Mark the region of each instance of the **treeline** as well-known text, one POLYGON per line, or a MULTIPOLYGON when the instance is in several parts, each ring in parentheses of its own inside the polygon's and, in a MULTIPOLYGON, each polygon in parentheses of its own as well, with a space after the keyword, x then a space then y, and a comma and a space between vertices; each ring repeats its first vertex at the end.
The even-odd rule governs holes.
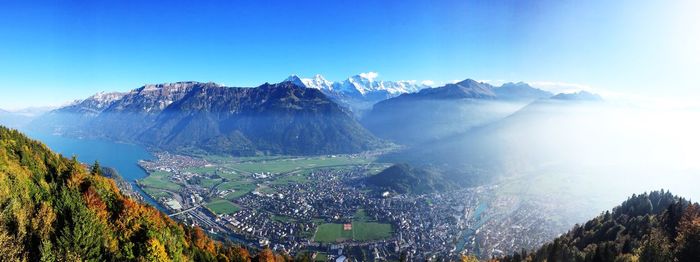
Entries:
POLYGON ((674 196, 670 192, 661 190, 639 195, 634 195, 612 211, 608 211, 582 225, 577 225, 566 234, 545 245, 533 252, 522 251, 507 257, 493 259, 497 261, 507 262, 532 261, 586 261, 653 261, 657 262, 672 261, 700 261, 700 206, 682 198, 674 196))
POLYGON ((14 130, 0 127, 0 261, 285 261, 290 259, 265 249, 254 256, 244 247, 227 244, 212 240, 199 228, 191 228, 176 222, 154 208, 137 202, 121 194, 113 180, 100 176, 101 169, 96 166, 88 170, 74 158, 68 159, 54 153, 41 143, 32 140, 14 130))

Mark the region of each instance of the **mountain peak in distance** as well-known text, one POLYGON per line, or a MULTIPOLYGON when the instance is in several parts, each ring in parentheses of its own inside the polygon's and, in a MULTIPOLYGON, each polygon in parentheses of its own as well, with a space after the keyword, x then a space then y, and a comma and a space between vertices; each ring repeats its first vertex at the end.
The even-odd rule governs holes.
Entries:
POLYGON ((600 95, 592 93, 585 91, 582 91, 584 90, 573 93, 560 93, 550 98, 554 100, 579 101, 584 101, 599 102, 603 101, 602 97, 600 95))

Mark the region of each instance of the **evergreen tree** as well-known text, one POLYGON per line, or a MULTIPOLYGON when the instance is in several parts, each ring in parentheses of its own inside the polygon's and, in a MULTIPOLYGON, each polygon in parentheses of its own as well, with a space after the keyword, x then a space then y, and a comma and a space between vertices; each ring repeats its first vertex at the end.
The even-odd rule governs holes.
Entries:
POLYGON ((91 168, 90 174, 96 176, 102 176, 102 170, 98 161, 96 160, 91 168))

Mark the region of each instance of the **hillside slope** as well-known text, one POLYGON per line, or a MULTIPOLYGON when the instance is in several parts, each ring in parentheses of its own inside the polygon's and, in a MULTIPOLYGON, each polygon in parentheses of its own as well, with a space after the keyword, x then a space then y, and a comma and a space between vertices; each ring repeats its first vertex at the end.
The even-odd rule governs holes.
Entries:
POLYGON ((393 191, 402 194, 408 193, 419 194, 444 191, 452 186, 437 173, 422 169, 412 167, 406 164, 396 164, 375 175, 366 178, 367 184, 380 188, 378 189, 393 191))
POLYGON ((300 87, 290 82, 275 84, 265 84, 255 88, 245 88, 227 87, 212 83, 179 82, 170 84, 147 85, 127 93, 100 94, 56 110, 33 122, 31 128, 37 131, 81 137, 94 137, 142 144, 166 150, 238 155, 279 154, 308 155, 354 153, 372 149, 382 143, 365 129, 341 107, 316 89, 300 87))
POLYGON ((565 100, 551 98, 538 100, 499 120, 473 128, 469 130, 426 142, 403 150, 382 156, 381 161, 408 163, 417 167, 431 166, 440 169, 443 173, 465 178, 467 182, 484 182, 503 174, 539 168, 545 165, 569 166, 570 165, 595 164, 596 161, 582 161, 582 156, 610 154, 605 146, 610 143, 601 143, 595 139, 602 136, 601 141, 608 141, 614 132, 603 132, 612 129, 606 120, 611 117, 604 114, 608 110, 602 102, 565 100), (587 130, 582 127, 598 126, 595 130, 587 130), (593 154, 581 149, 586 149, 598 153, 593 154))
POLYGON ((582 225, 576 225, 572 230, 531 253, 524 251, 496 260, 505 262, 516 261, 679 261, 700 261, 700 205, 678 197, 662 190, 633 196, 612 211, 608 211, 582 225))
POLYGON ((242 248, 222 244, 211 239, 199 228, 189 228, 172 220, 152 207, 141 204, 121 194, 113 180, 100 176, 99 169, 88 170, 75 159, 67 159, 50 151, 46 146, 30 139, 16 131, 0 127, 0 230, 0 261, 250 261, 249 252, 242 248))
POLYGON ((435 88, 427 88, 415 93, 403 94, 399 96, 379 102, 362 118, 362 123, 378 137, 406 145, 415 145, 452 136, 501 119, 515 112, 535 99, 551 96, 548 92, 530 87, 526 84, 511 84, 496 88, 486 83, 482 83, 471 79, 467 79, 460 82, 435 88))

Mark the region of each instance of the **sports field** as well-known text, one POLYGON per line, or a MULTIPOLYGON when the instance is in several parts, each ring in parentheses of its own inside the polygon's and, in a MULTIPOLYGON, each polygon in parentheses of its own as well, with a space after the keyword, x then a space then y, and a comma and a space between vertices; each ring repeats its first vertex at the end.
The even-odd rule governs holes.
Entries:
POLYGON ((217 214, 231 214, 236 212, 241 209, 240 208, 227 200, 221 199, 215 199, 207 204, 206 207, 210 209, 213 212, 217 214))
POLYGON ((343 230, 343 224, 333 223, 327 223, 319 226, 315 235, 314 241, 324 243, 342 242, 350 240, 357 241, 364 241, 379 240, 389 238, 393 233, 391 225, 389 224, 373 222, 352 222, 352 230, 349 231, 343 230))
POLYGON ((137 182, 142 186, 148 188, 163 189, 169 191, 177 192, 181 187, 180 185, 175 183, 171 182, 169 178, 171 174, 167 172, 158 171, 151 173, 146 177, 137 182))
POLYGON ((364 210, 360 209, 356 213, 352 222, 352 230, 344 230, 343 224, 339 223, 326 223, 319 225, 314 237, 314 241, 324 243, 330 243, 348 241, 368 241, 385 239, 391 237, 393 231, 390 224, 375 222, 371 222, 369 218, 365 214, 364 210))

